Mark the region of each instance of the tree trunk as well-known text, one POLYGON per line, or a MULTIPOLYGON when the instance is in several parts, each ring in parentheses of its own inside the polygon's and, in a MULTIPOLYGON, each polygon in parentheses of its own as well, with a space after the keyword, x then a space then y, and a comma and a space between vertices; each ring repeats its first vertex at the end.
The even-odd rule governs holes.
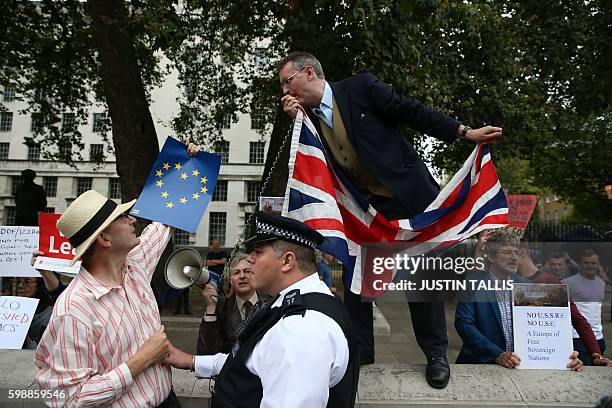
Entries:
POLYGON ((154 162, 159 153, 159 144, 147 100, 136 55, 132 34, 129 30, 124 0, 89 0, 88 10, 92 20, 101 65, 105 96, 112 124, 112 132, 116 161, 117 172, 120 178, 122 199, 126 201, 138 197, 154 162))

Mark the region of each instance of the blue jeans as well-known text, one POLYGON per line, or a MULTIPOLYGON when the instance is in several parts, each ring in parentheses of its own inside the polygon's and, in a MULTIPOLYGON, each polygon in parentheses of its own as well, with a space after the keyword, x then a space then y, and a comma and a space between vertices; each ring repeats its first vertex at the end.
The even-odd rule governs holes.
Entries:
MULTIPOLYGON (((574 338, 573 340, 574 350, 579 352, 578 358, 583 362, 585 366, 592 366, 593 362, 591 357, 591 353, 589 352, 580 338, 574 338)), ((597 340, 601 350, 601 354, 603 355, 605 351, 605 338, 600 338, 602 339, 597 340)))

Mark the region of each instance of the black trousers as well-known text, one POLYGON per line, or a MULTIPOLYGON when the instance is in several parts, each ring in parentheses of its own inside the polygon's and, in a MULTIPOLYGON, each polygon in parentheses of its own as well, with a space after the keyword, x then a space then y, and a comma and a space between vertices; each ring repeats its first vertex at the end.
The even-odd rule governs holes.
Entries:
POLYGON ((161 408, 180 408, 181 406, 180 402, 179 402, 177 397, 172 388, 170 392, 170 393, 163 402, 156 407, 161 408))
MULTIPOLYGON (((444 302, 409 302, 413 327, 417 342, 427 358, 446 355, 448 343, 444 306, 444 302)), ((372 302, 361 302, 361 296, 351 293, 349 288, 345 287, 345 306, 351 319, 361 352, 362 358, 374 357, 373 315, 372 302)), ((409 218, 414 215, 401 204, 397 199, 374 196, 369 201, 377 210, 389 220, 409 218)))

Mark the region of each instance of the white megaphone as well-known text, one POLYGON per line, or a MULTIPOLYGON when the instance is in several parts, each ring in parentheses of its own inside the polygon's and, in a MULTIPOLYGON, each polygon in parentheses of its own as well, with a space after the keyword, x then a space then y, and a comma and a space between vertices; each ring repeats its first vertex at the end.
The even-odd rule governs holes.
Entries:
POLYGON ((166 263, 164 273, 165 279, 169 286, 175 289, 185 289, 195 284, 201 287, 209 283, 218 288, 219 275, 205 268, 203 262, 201 255, 194 249, 190 248, 179 248, 171 254, 166 263))

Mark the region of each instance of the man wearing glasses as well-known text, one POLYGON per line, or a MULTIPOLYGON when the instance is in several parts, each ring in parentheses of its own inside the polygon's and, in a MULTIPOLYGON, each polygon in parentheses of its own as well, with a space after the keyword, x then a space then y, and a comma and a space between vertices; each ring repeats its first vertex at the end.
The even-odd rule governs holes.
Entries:
MULTIPOLYGON (((300 107, 304 109, 316 127, 337 167, 368 199, 370 204, 389 220, 407 219, 423 211, 437 196, 439 187, 415 149, 400 133, 399 124, 406 124, 416 130, 447 142, 462 138, 475 142, 489 141, 501 136, 502 128, 489 126, 473 129, 398 92, 369 73, 359 75, 334 83, 327 82, 321 64, 312 54, 297 51, 285 57, 279 65, 279 78, 283 96, 281 100, 284 111, 293 117, 300 107)), ((410 307, 413 325, 417 341, 427 358, 426 378, 431 387, 446 388, 450 375, 446 353, 448 341, 443 303, 410 302, 410 307)), ((372 303, 360 302, 360 297, 345 289, 345 303, 355 327, 362 353, 362 364, 374 363, 374 349, 372 303)))
MULTIPOLYGON (((521 357, 514 352, 512 314, 512 290, 479 290, 471 301, 459 302, 456 308, 455 327, 463 342, 456 364, 475 364, 494 363, 507 368, 515 368, 520 365, 521 357)), ((479 280, 487 283, 487 288, 503 288, 509 286, 504 282, 523 283, 531 282, 517 274, 521 252, 519 238, 508 230, 499 230, 488 236, 484 249, 487 270, 473 273, 469 275, 469 280, 479 280)), ((575 371, 581 371, 583 364, 578 358, 578 352, 574 351, 570 356, 567 367, 575 371)))

